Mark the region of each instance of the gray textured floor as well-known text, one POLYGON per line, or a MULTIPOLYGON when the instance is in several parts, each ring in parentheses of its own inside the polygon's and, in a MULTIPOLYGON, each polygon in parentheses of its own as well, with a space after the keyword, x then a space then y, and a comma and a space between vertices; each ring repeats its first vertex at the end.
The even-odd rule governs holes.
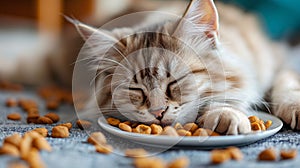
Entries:
MULTIPOLYGON (((85 143, 88 133, 75 127, 72 130, 69 138, 61 139, 47 138, 53 148, 53 152, 49 153, 45 152, 41 153, 42 158, 48 167, 62 168, 66 168, 70 167, 74 168, 103 167, 132 167, 132 159, 121 156, 123 149, 136 147, 137 145, 110 135, 106 134, 108 138, 109 143, 115 147, 117 152, 109 155, 104 155, 96 153, 93 146, 85 143)), ((156 155, 166 160, 171 160, 181 156, 186 156, 190 158, 191 162, 190 167, 262 167, 266 168, 271 167, 300 167, 300 156, 293 160, 287 161, 265 162, 258 162, 256 159, 259 152, 268 147, 275 147, 278 149, 297 148, 300 153, 300 134, 284 128, 282 131, 273 136, 241 148, 241 149, 245 156, 243 160, 238 162, 234 161, 231 161, 221 165, 210 165, 209 151, 194 149, 169 150, 156 155)), ((26 131, 38 127, 45 127, 45 125, 29 125, 25 123, 25 118, 21 121, 10 121, 6 120, 6 114, 16 111, 25 114, 18 107, 10 108, 5 107, 4 103, 7 97, 17 97, 34 98, 39 102, 41 114, 46 113, 44 106, 44 102, 37 97, 33 91, 29 90, 21 93, 15 93, 0 91, 0 111, 1 115, 0 122, 0 140, 2 141, 4 137, 16 132, 24 133, 26 131)), ((74 121, 75 112, 70 105, 63 105, 56 111, 60 116, 62 120, 59 122, 74 121)), ((5 156, 0 156, 0 167, 6 167, 9 162, 16 160, 16 158, 5 156)), ((48 125, 47 127, 50 132, 52 126, 48 125)), ((153 150, 153 148, 145 148, 149 150, 153 150)), ((101 129, 96 126, 96 130, 101 129)))

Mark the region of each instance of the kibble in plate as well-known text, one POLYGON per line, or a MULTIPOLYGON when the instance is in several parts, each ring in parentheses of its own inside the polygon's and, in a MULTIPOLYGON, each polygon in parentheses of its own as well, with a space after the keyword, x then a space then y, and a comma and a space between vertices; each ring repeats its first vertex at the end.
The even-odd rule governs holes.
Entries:
POLYGON ((69 137, 69 131, 67 127, 63 126, 56 126, 52 128, 52 132, 51 136, 54 138, 65 138, 69 137))
POLYGON ((134 130, 137 132, 135 133, 146 134, 151 134, 151 127, 148 126, 143 124, 138 125, 134 130))
POLYGON ((100 132, 92 132, 94 133, 90 133, 92 134, 88 137, 87 142, 94 145, 98 145, 96 144, 101 145, 101 144, 103 145, 107 143, 107 141, 104 135, 100 132))
POLYGON ((294 159, 297 155, 297 150, 293 149, 294 150, 282 150, 280 153, 281 159, 285 160, 290 159, 294 159))
POLYGON ((142 148, 136 148, 134 149, 129 149, 125 150, 125 156, 130 157, 146 157, 148 154, 148 152, 142 148))
POLYGON ((176 130, 179 129, 183 129, 183 127, 180 123, 176 123, 174 126, 174 127, 176 130))
POLYGON ((182 127, 186 130, 191 132, 192 133, 198 129, 198 125, 194 123, 188 123, 186 124, 182 127))
POLYGON ((163 129, 160 125, 155 124, 151 124, 150 126, 151 130, 151 134, 154 134, 158 135, 162 133, 163 129))
POLYGON ((7 115, 7 119, 12 120, 16 120, 14 121, 21 120, 21 115, 18 113, 12 113, 7 115))
POLYGON ((174 128, 170 126, 166 126, 165 128, 164 126, 163 132, 160 134, 163 135, 174 136, 178 136, 178 134, 175 128, 174 128))
POLYGON ((275 149, 271 148, 269 148, 264 150, 259 154, 258 159, 258 160, 265 161, 275 161, 276 159, 276 153, 275 149))
POLYGON ((178 129, 177 132, 178 135, 181 136, 190 136, 193 134, 191 132, 184 129, 178 129))
POLYGON ((53 122, 54 123, 58 122, 60 119, 60 117, 55 113, 51 112, 46 114, 43 116, 50 118, 53 122))
POLYGON ((193 136, 209 136, 206 130, 207 129, 201 128, 199 128, 196 130, 195 131, 193 134, 193 136))
POLYGON ((270 120, 268 120, 265 122, 257 117, 258 116, 252 116, 248 117, 249 120, 251 125, 251 129, 254 131, 264 131, 268 129, 272 124, 272 121, 270 120))
POLYGON ((189 159, 186 157, 181 157, 179 158, 178 158, 170 162, 167 167, 170 168, 187 168, 189 165, 189 159))
POLYGON ((113 126, 118 126, 120 124, 120 120, 115 118, 109 117, 111 118, 108 118, 106 119, 108 123, 109 124, 113 126))
POLYGON ((121 123, 117 126, 122 130, 128 132, 132 132, 132 128, 128 125, 124 123, 121 123))
POLYGON ((265 123, 265 126, 267 130, 272 124, 272 121, 271 120, 267 120, 265 123))

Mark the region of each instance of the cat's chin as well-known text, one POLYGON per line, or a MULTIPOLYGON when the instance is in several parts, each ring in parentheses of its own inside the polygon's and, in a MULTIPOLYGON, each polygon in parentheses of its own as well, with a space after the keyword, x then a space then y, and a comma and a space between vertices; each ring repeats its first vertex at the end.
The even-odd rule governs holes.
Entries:
POLYGON ((159 124, 160 126, 161 122, 161 121, 156 119, 155 120, 144 122, 143 123, 147 125, 155 124, 159 124))

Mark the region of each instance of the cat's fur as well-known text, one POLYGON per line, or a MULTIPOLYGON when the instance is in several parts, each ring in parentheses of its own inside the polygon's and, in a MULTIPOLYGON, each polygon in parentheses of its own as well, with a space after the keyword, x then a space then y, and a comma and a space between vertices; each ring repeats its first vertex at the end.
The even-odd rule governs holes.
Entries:
POLYGON ((98 70, 99 74, 96 87, 100 91, 96 98, 103 114, 116 116, 116 111, 132 120, 147 123, 171 124, 175 122, 183 123, 196 121, 201 126, 212 129, 220 133, 231 134, 248 133, 251 129, 246 114, 255 105, 263 104, 263 97, 271 89, 269 96, 271 101, 272 113, 281 118, 294 129, 300 129, 300 89, 299 76, 293 72, 280 66, 283 59, 283 52, 282 47, 270 41, 261 30, 256 19, 253 15, 247 14, 233 7, 222 4, 217 4, 220 17, 220 26, 216 9, 212 0, 192 0, 181 20, 165 21, 155 24, 146 24, 129 28, 116 29, 110 32, 102 30, 97 30, 78 22, 74 22, 80 33, 87 39, 93 32, 94 34, 91 38, 94 43, 90 50, 97 54, 93 59, 100 65, 98 70), (147 31, 152 33, 136 33, 142 31, 147 31), (109 43, 116 43, 112 49, 109 43), (107 49, 109 54, 101 53, 107 49))

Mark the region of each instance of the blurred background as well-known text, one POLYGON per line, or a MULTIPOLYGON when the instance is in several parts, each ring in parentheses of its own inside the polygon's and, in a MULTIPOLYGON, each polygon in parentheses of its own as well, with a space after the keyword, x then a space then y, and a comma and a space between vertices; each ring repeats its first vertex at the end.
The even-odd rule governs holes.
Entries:
MULTIPOLYGON (((180 8, 185 8, 188 0, 8 0, 10 1, 0 0, 0 79, 6 79, 29 84, 41 84, 46 83, 55 79, 63 84, 69 84, 71 80, 72 64, 74 57, 66 57, 66 55, 77 55, 83 42, 78 35, 73 26, 64 19, 63 15, 74 17, 85 23, 98 27, 112 19, 125 14, 139 11, 152 10, 156 10, 160 8, 169 7, 173 5, 180 8)), ((289 45, 294 47, 292 52, 293 58, 300 57, 300 50, 297 46, 300 41, 300 11, 298 8, 300 5, 300 1, 292 0, 286 0, 282 1, 278 0, 221 0, 224 2, 236 5, 246 11, 255 13, 258 17, 264 29, 270 38, 277 40, 286 41, 289 45)), ((169 10, 176 10, 175 6, 169 10)))

